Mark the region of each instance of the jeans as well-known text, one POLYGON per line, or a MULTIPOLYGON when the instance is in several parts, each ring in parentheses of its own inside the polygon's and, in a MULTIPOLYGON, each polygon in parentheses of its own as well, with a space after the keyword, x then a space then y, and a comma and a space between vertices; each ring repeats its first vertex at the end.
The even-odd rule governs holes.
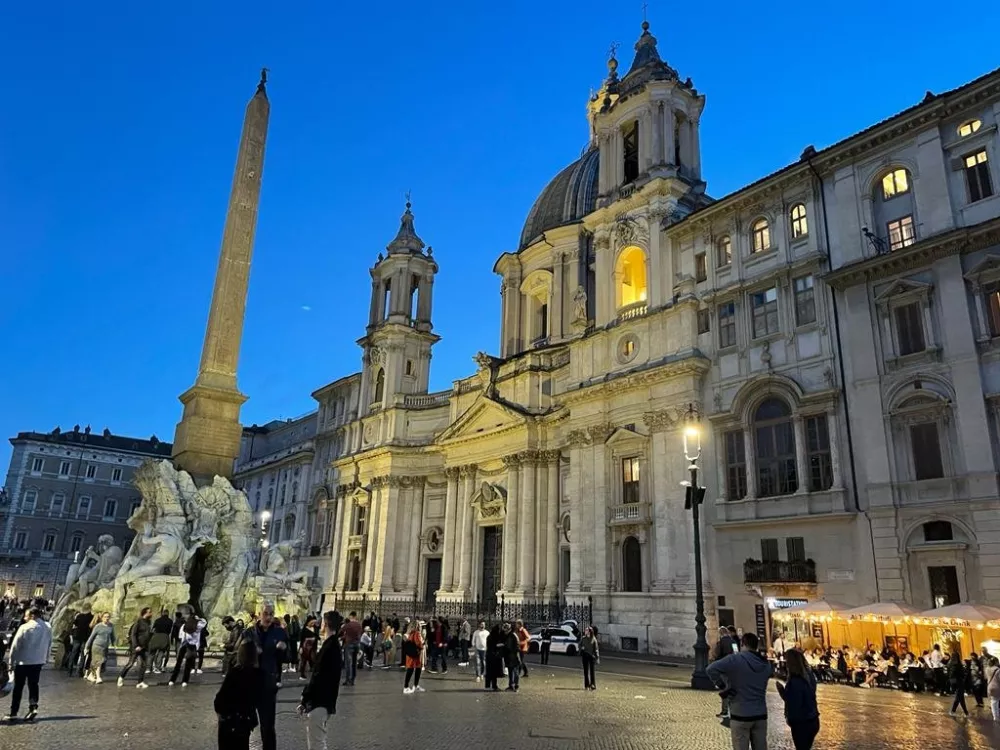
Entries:
POLYGON ((137 652, 133 651, 128 661, 120 673, 120 678, 124 679, 132 667, 138 662, 139 666, 139 675, 138 682, 143 684, 147 668, 147 659, 146 650, 137 652))
POLYGON ((460 661, 465 664, 468 664, 470 657, 469 646, 470 648, 470 641, 466 640, 460 640, 460 652, 461 654, 460 661))
POLYGON ((818 718, 808 721, 789 724, 795 750, 811 750, 816 736, 820 728, 820 723, 818 718))
POLYGON ((359 647, 359 643, 351 643, 344 646, 344 662, 345 672, 344 685, 351 685, 355 683, 359 647))
POLYGON ((481 677, 485 675, 486 671, 486 654, 485 650, 476 650, 476 661, 475 668, 477 677, 481 677))
POLYGON ((508 665, 508 689, 519 690, 520 670, 517 661, 512 664, 508 665))
POLYGON ((163 649, 158 649, 151 654, 151 665, 152 669, 162 671, 166 670, 169 661, 170 651, 168 647, 163 649))
POLYGON ((956 691, 954 701, 951 709, 951 713, 955 713, 958 707, 960 706, 967 717, 968 715, 968 711, 965 700, 965 690, 964 686, 959 686, 956 691))
POLYGON ((14 670, 14 686, 11 700, 10 715, 17 716, 19 711, 25 683, 27 683, 29 696, 29 709, 36 709, 39 702, 39 678, 43 665, 15 665, 14 670))
POLYGON ((309 712, 306 731, 307 737, 307 750, 327 750, 327 731, 326 726, 330 714, 325 708, 319 707, 309 712))
POLYGON ((526 652, 519 652, 518 659, 518 667, 521 672, 524 676, 528 676, 528 669, 525 658, 526 656, 526 652))
POLYGON ((730 725, 732 746, 733 750, 767 750, 767 719, 761 719, 753 721, 743 721, 732 719, 730 725))
POLYGON ((584 683, 585 689, 596 688, 596 669, 595 671, 596 660, 593 655, 586 653, 581 653, 584 676, 584 683))
POLYGON ((67 669, 72 673, 77 665, 77 661, 80 660, 79 669, 79 673, 82 677, 85 659, 82 656, 83 641, 74 641, 71 647, 68 659, 67 669))

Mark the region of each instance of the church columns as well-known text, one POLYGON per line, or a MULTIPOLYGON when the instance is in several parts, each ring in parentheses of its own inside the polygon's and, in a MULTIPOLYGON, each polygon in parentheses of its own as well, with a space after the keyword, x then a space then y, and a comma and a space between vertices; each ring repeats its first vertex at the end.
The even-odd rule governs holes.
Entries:
POLYGON ((570 519, 571 527, 569 535, 570 557, 570 571, 566 589, 567 593, 576 593, 582 591, 582 560, 583 548, 581 541, 585 528, 583 521, 582 510, 580 478, 583 453, 582 448, 583 431, 576 431, 570 435, 570 471, 568 476, 566 492, 570 513, 570 519))
POLYGON ((598 134, 599 164, 598 172, 599 180, 598 193, 602 195, 607 193, 611 190, 609 166, 611 156, 610 151, 610 139, 608 134, 598 134))
POLYGON ((386 476, 377 480, 381 486, 377 533, 377 557, 372 589, 379 592, 390 592, 394 590, 392 578, 396 543, 396 518, 399 506, 400 478, 395 476, 386 476))
POLYGON ((372 291, 370 309, 370 319, 369 324, 374 325, 379 321, 381 296, 380 293, 380 283, 376 278, 372 282, 372 291))
POLYGON ((352 498, 346 496, 341 499, 342 511, 338 533, 340 541, 337 545, 337 557, 333 589, 342 591, 346 589, 346 578, 348 559, 347 543, 350 532, 350 526, 354 511, 354 502, 352 498))
POLYGON ((336 591, 341 585, 340 576, 341 560, 346 558, 344 534, 344 518, 347 514, 349 507, 349 500, 344 494, 340 493, 335 506, 335 515, 331 553, 331 567, 329 579, 330 589, 336 591))
POLYGON ((563 337, 564 306, 563 302, 564 296, 564 260, 562 250, 553 251, 552 257, 554 273, 554 279, 549 314, 550 338, 557 341, 563 337))
POLYGON ((652 135, 651 140, 652 161, 654 165, 662 164, 664 160, 663 153, 663 132, 664 110, 664 102, 660 101, 655 103, 652 115, 651 126, 652 135))
POLYGON ((744 428, 743 441, 744 445, 747 486, 747 491, 744 499, 749 500, 756 499, 757 485, 756 459, 754 449, 753 431, 749 425, 744 428))
POLYGON ((407 553, 408 559, 406 583, 406 592, 415 594, 417 586, 418 572, 420 561, 420 547, 422 535, 422 527, 424 499, 426 480, 422 477, 415 479, 416 485, 413 490, 413 499, 411 503, 412 512, 409 518, 408 545, 407 553))
POLYGON ((458 574, 454 588, 454 592, 467 595, 471 587, 471 564, 473 541, 473 510, 470 501, 475 490, 476 470, 476 465, 472 464, 461 468, 462 485, 459 497, 460 512, 459 516, 458 547, 458 574))
POLYGON ((648 299, 650 309, 663 304, 673 296, 664 288, 663 277, 663 260, 660 245, 661 236, 660 227, 663 215, 660 211, 650 210, 648 217, 648 229, 649 243, 647 260, 648 264, 648 299))
POLYGON ((507 344, 511 335, 509 318, 511 293, 509 290, 509 284, 505 277, 501 282, 500 292, 501 294, 501 311, 502 319, 501 330, 500 353, 501 358, 505 358, 512 355, 511 347, 507 344))
POLYGON ((605 232, 595 237, 596 255, 596 274, 597 280, 595 293, 597 296, 595 314, 595 322, 598 327, 609 324, 614 317, 615 297, 616 291, 612 283, 613 273, 613 260, 609 237, 605 232))
POLYGON ((672 109, 667 109, 664 113, 663 123, 665 163, 676 166, 675 156, 676 152, 675 138, 676 134, 675 130, 676 116, 672 109))
POLYGON ((695 119, 689 121, 691 154, 690 159, 694 178, 700 180, 701 176, 700 144, 699 129, 699 121, 695 119))
POLYGON ((555 599, 558 594, 559 529, 558 527, 560 455, 559 451, 553 451, 547 454, 549 461, 547 474, 548 484, 546 496, 546 513, 544 527, 545 570, 543 595, 545 599, 555 599))
POLYGON ((692 168, 691 158, 691 129, 690 122, 687 118, 683 118, 680 122, 679 132, 680 144, 681 166, 685 167, 688 172, 692 168))
POLYGON ((591 591, 595 593, 606 593, 608 589, 609 560, 608 555, 608 497, 606 448, 604 442, 610 434, 611 428, 607 425, 596 425, 588 429, 593 443, 591 450, 593 473, 594 532, 594 562, 595 568, 591 591))
POLYGON ((652 165, 653 161, 652 143, 653 111, 648 109, 640 115, 639 122, 639 128, 638 139, 640 172, 648 172, 652 165))
POLYGON ((691 550, 688 529, 691 524, 683 504, 680 483, 686 477, 686 464, 680 452, 682 443, 673 411, 649 412, 643 419, 651 434, 651 455, 662 459, 650 462, 652 496, 650 504, 652 515, 649 538, 650 554, 648 581, 653 590, 669 590, 679 578, 685 583, 691 571, 688 561, 691 550))
POLYGON ((520 494, 519 490, 520 476, 520 458, 517 454, 503 457, 503 463, 508 469, 506 515, 503 534, 502 590, 507 592, 513 591, 517 574, 517 563, 518 523, 520 494))
POLYGON ((445 512, 444 547, 442 559, 442 568, 441 591, 450 592, 453 587, 454 568, 456 544, 456 518, 458 498, 459 468, 451 467, 445 470, 447 481, 445 512))
POLYGON ((373 480, 371 493, 369 496, 367 530, 367 540, 364 564, 363 576, 360 588, 364 590, 370 590, 375 588, 375 567, 378 548, 377 541, 377 530, 379 522, 378 516, 381 504, 380 500, 382 491, 381 487, 373 480))
POLYGON ((534 535, 536 499, 536 473, 537 453, 529 452, 524 456, 522 490, 520 498, 519 525, 519 562, 516 579, 516 586, 518 593, 527 594, 534 589, 534 556, 535 552, 534 535))

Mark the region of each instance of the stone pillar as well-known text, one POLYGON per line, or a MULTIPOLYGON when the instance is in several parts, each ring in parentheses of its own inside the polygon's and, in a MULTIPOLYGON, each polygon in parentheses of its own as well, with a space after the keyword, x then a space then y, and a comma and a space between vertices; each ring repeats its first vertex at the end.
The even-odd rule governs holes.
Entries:
POLYGON ((599 158, 599 179, 598 194, 606 194, 610 189, 610 175, 608 169, 610 158, 610 140, 607 134, 601 134, 598 136, 599 158))
POLYGON ((653 113, 651 126, 652 160, 654 165, 658 165, 663 163, 663 131, 664 109, 664 102, 661 101, 656 103, 653 113))
POLYGON ((549 314, 549 334, 552 340, 558 340, 562 338, 563 334, 564 306, 564 262, 562 250, 552 252, 553 272, 554 279, 549 314))
POLYGON ((503 358, 510 356, 511 352, 508 343, 510 335, 508 327, 509 325, 509 303, 508 286, 506 279, 502 279, 500 287, 501 303, 501 327, 500 356, 503 358))
POLYGON ((841 460, 840 456, 839 425, 836 412, 832 411, 826 415, 828 436, 830 450, 831 470, 833 483, 831 488, 837 490, 843 488, 843 482, 841 460))
POLYGON ((503 462, 508 469, 506 515, 503 533, 503 552, 502 591, 507 592, 513 592, 517 576, 518 522, 520 495, 519 489, 520 477, 520 458, 517 454, 503 457, 503 462))
POLYGON ((584 530, 583 520, 581 515, 583 506, 580 496, 580 474, 583 451, 582 450, 584 432, 576 431, 569 436, 570 469, 567 485, 567 503, 570 514, 570 531, 569 535, 570 555, 570 565, 569 578, 566 589, 567 593, 579 593, 582 589, 582 553, 581 536, 584 530))
POLYGON ((796 457, 797 488, 796 494, 804 494, 808 492, 809 472, 809 466, 806 448, 805 430, 804 419, 800 416, 796 415, 793 419, 794 438, 796 457))
POLYGON ((596 263, 596 288, 593 292, 597 295, 595 311, 595 323, 598 327, 607 325, 615 316, 615 295, 616 291, 611 283, 613 275, 613 261, 609 238, 606 233, 595 237, 596 263))
POLYGON ((343 519, 347 506, 347 498, 343 495, 338 498, 334 507, 335 513, 331 551, 330 555, 331 559, 329 582, 329 588, 336 591, 336 582, 340 559, 343 555, 343 549, 344 544, 343 535, 343 519))
POLYGON ((671 290, 665 287, 663 281, 663 259, 660 247, 661 234, 660 229, 660 224, 664 216, 663 212, 651 210, 648 215, 649 243, 647 262, 648 266, 647 271, 648 286, 647 297, 649 309, 665 304, 672 296, 671 290))
POLYGON ((405 589, 406 573, 406 566, 408 562, 409 542, 409 520, 412 514, 413 492, 411 478, 404 478, 390 523, 394 526, 395 543, 396 549, 393 556, 392 575, 392 587, 394 591, 401 591, 405 589))
POLYGON ((638 158, 640 172, 647 172, 652 162, 651 155, 651 147, 650 128, 652 120, 650 110, 641 114, 637 121, 638 127, 638 158))
POLYGON ((450 592, 454 584, 455 553, 457 548, 456 529, 456 518, 458 498, 459 469, 455 466, 445 470, 447 482, 445 513, 444 546, 442 561, 442 574, 441 591, 450 592))
POLYGON ((752 427, 748 426, 744 428, 744 438, 745 468, 747 484, 747 492, 744 499, 751 500, 756 499, 757 493, 757 475, 754 451, 753 432, 752 427))
POLYGON ((559 451, 553 451, 549 453, 548 480, 548 486, 546 496, 546 514, 544 531, 545 545, 545 568, 543 597, 547 600, 557 599, 559 586, 558 577, 559 549, 559 491, 560 455, 559 451))
POLYGON ((680 141, 680 150, 681 162, 680 166, 690 169, 691 165, 691 134, 690 121, 685 117, 680 123, 679 133, 680 141))
POLYGON ((417 314, 417 320, 420 322, 431 322, 433 278, 431 275, 426 275, 420 278, 419 284, 417 314))
POLYGON ((475 490, 476 472, 477 468, 474 463, 461 468, 462 484, 459 496, 460 511, 459 515, 458 548, 458 574, 454 591, 465 596, 469 595, 471 580, 470 572, 473 540, 472 515, 473 511, 470 502, 475 490))
POLYGON ((343 590, 346 586, 346 573, 348 560, 347 545, 350 532, 350 525, 354 509, 353 500, 345 495, 341 500, 342 510, 338 532, 339 540, 334 558, 335 564, 333 579, 335 590, 343 590))
POLYGON ((398 476, 389 476, 384 478, 384 484, 381 494, 378 527, 378 551, 376 563, 373 590, 382 593, 391 593, 394 589, 392 580, 396 539, 395 534, 396 526, 395 522, 399 506, 400 480, 398 476))
POLYGON ((420 557, 420 546, 422 535, 423 511, 426 480, 423 476, 415 479, 414 495, 412 505, 412 514, 410 518, 410 526, 408 534, 408 561, 406 575, 406 591, 416 594, 420 557))
POLYGON ((375 566, 379 548, 377 534, 379 522, 378 516, 381 505, 381 495, 383 490, 381 477, 377 477, 372 480, 372 492, 369 498, 368 510, 369 514, 366 526, 367 532, 367 541, 361 589, 370 590, 375 588, 375 566))
POLYGON ((665 162, 666 164, 675 165, 675 120, 676 116, 672 109, 667 109, 664 114, 663 123, 665 162))
POLYGON ((612 431, 608 425, 598 425, 590 428, 590 433, 593 444, 591 452, 591 460, 593 465, 594 489, 593 499, 595 516, 594 534, 594 579, 590 590, 595 593, 606 593, 608 589, 608 513, 607 515, 609 489, 607 481, 606 451, 604 442, 612 431))
POLYGON ((370 325, 374 325, 379 322, 379 318, 381 299, 381 281, 378 279, 373 279, 372 284, 370 311, 370 325))
POLYGON ((699 120, 689 120, 690 133, 691 165, 694 178, 700 180, 701 176, 700 146, 699 125, 699 120))
POLYGON ((516 586, 518 592, 527 595, 533 591, 534 585, 534 539, 535 511, 537 503, 536 492, 536 467, 537 457, 535 453, 531 451, 524 459, 522 486, 520 501, 519 522, 519 562, 516 586))

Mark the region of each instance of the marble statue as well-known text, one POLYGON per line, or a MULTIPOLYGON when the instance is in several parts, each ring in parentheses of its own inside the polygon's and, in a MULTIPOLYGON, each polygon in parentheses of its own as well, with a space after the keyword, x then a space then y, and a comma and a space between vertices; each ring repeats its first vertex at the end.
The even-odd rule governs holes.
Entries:
POLYGON ((581 325, 586 326, 588 320, 587 307, 587 292, 581 284, 577 288, 573 296, 574 306, 574 316, 572 322, 576 325, 581 325))
POLYGON ((103 534, 98 539, 97 548, 91 546, 85 551, 83 560, 71 566, 71 574, 75 566, 75 576, 68 575, 65 590, 56 605, 52 619, 53 626, 62 625, 72 604, 88 602, 101 590, 112 586, 122 564, 123 556, 121 548, 116 545, 112 534, 103 534))
POLYGON ((260 573, 252 579, 245 602, 248 611, 256 611, 263 602, 270 601, 275 604, 276 614, 293 613, 300 613, 308 610, 310 602, 310 592, 307 582, 308 576, 305 571, 291 572, 289 562, 297 553, 298 549, 305 541, 304 534, 296 540, 277 543, 266 548, 261 559, 260 573))

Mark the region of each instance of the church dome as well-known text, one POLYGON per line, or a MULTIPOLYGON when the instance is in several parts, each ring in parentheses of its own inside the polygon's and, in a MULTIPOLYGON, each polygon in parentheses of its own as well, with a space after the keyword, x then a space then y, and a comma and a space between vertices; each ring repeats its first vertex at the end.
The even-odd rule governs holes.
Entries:
POLYGON ((577 222, 595 209, 598 190, 599 149, 595 146, 590 146, 581 157, 558 173, 543 190, 529 212, 520 239, 519 250, 522 250, 536 240, 546 231, 577 222))

